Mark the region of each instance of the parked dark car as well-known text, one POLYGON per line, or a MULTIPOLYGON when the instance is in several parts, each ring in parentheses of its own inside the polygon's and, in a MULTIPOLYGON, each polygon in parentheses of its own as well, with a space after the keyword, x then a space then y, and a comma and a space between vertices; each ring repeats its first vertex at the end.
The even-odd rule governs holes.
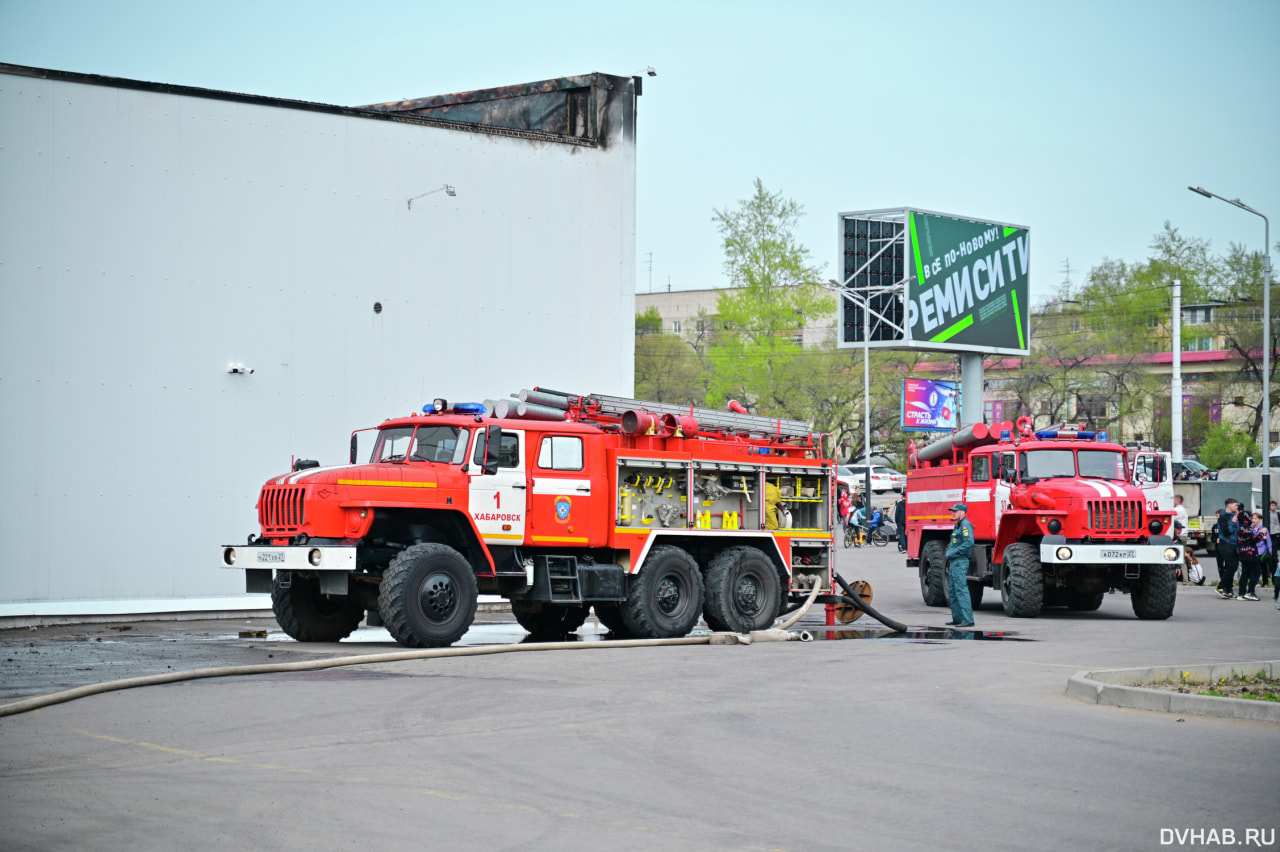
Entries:
POLYGON ((1186 458, 1183 462, 1172 462, 1172 470, 1175 480, 1202 480, 1206 471, 1208 480, 1218 480, 1218 473, 1197 461, 1186 458))

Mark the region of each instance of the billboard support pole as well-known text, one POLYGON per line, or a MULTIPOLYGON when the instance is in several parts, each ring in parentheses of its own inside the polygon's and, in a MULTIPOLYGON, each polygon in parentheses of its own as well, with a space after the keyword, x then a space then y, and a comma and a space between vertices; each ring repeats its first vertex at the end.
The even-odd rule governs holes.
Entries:
POLYGON ((863 333, 864 375, 864 442, 865 486, 864 517, 869 518, 871 505, 871 443, 870 410, 869 330, 870 322, 868 317, 867 326, 863 333))
POLYGON ((961 364, 961 405, 959 426, 963 427, 984 422, 984 381, 983 358, 981 353, 962 352, 960 356, 961 364))

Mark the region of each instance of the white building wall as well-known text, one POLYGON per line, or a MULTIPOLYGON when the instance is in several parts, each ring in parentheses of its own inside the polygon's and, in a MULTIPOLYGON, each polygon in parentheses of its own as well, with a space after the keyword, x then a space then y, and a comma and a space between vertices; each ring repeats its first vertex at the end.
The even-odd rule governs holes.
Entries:
POLYGON ((243 574, 217 568, 217 547, 255 532, 257 490, 269 476, 288 470, 292 455, 333 463, 345 460, 350 430, 420 409, 431 397, 478 401, 538 384, 566 390, 631 395, 633 384, 635 137, 594 148, 255 103, 0 74, 0 445, 3 449, 0 603, 226 595, 243 591, 243 574), (407 205, 406 199, 448 183, 457 197, 438 192, 407 205), (228 374, 230 361, 255 369, 251 375, 228 374))

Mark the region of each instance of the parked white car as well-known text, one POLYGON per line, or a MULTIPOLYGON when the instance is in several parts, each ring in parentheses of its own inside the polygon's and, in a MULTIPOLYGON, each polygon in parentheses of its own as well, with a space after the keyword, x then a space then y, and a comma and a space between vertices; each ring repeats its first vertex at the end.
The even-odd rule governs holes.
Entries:
MULTIPOLYGON (((871 465, 871 487, 874 492, 893 491, 902 491, 905 487, 907 479, 905 475, 886 467, 871 465)), ((838 477, 841 483, 854 490, 861 490, 865 483, 866 473, 866 465, 841 465, 838 469, 838 477)))

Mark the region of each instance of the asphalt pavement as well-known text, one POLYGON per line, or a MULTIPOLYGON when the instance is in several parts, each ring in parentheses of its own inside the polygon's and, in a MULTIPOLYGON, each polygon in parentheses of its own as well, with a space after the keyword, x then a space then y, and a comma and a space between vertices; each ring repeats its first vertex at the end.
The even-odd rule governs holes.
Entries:
MULTIPOLYGON (((961 849, 1167 849, 1174 830, 1230 830, 1240 842, 1277 827, 1275 793, 1280 787, 1280 725, 1087 705, 1064 694, 1067 678, 1076 670, 1280 659, 1280 614, 1270 602, 1221 601, 1212 590, 1215 566, 1206 559, 1210 585, 1180 588, 1175 613, 1167 622, 1138 621, 1125 594, 1109 595, 1096 613, 1049 610, 1036 619, 1008 619, 991 598, 976 613, 981 639, 865 639, 706 647, 610 648, 593 620, 583 627, 579 650, 377 664, 316 672, 220 678, 108 693, 0 720, 0 817, 7 849, 338 848, 343 846, 448 849, 961 849)), ((15 687, 11 694, 166 667, 288 660, 401 649, 380 631, 365 629, 344 643, 304 645, 286 640, 269 621, 107 625, 10 631, 1 636, 6 691, 30 658, 56 653, 59 664, 15 687)), ((950 614, 922 604, 915 575, 892 547, 840 550, 837 564, 845 578, 871 581, 880 610, 913 626, 942 626, 950 614)), ((522 632, 505 615, 493 614, 463 641, 517 642, 522 632)))

